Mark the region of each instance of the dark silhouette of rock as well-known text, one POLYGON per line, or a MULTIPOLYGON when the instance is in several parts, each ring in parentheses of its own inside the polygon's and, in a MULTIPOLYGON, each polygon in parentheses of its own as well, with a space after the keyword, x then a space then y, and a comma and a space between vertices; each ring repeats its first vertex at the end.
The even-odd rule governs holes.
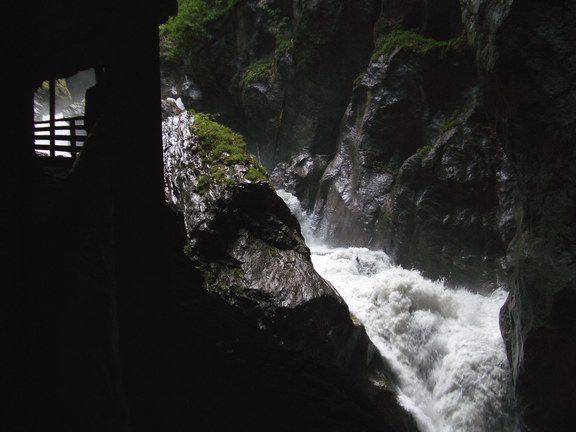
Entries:
POLYGON ((576 254, 574 235, 576 160, 574 141, 576 134, 576 117, 574 113, 574 79, 576 68, 574 61, 576 26, 575 4, 556 1, 544 5, 535 1, 496 2, 487 1, 467 6, 464 17, 477 50, 478 63, 488 110, 518 181, 516 190, 517 204, 513 209, 518 226, 513 241, 509 244, 510 276, 510 295, 501 312, 501 326, 513 370, 517 394, 528 430, 541 431, 570 430, 576 420, 576 375, 571 367, 576 361, 576 339, 572 337, 576 329, 574 258, 576 254))

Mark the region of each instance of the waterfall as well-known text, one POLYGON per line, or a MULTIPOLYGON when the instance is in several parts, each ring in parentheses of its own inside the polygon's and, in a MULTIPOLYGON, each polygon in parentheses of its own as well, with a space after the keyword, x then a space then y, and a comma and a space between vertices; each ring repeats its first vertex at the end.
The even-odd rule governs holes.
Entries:
POLYGON ((465 289, 450 289, 441 282, 428 280, 415 270, 409 270, 393 265, 386 253, 362 248, 327 248, 314 236, 307 216, 294 196, 282 190, 278 192, 301 223, 303 234, 312 252, 312 261, 318 273, 332 283, 347 303, 351 311, 364 325, 371 340, 391 366, 398 379, 398 399, 403 406, 413 414, 422 432, 509 432, 518 430, 513 400, 511 376, 499 327, 499 310, 507 295, 502 288, 485 295, 470 292, 465 289))

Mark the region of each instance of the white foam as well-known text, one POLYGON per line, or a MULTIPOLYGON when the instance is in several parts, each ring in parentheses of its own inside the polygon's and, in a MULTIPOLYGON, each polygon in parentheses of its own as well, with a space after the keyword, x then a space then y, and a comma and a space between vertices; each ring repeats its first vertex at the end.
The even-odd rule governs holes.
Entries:
MULTIPOLYGON (((516 422, 513 414, 510 373, 499 328, 499 310, 505 300, 506 292, 500 289, 489 295, 474 294, 464 289, 449 289, 442 282, 427 280, 416 270, 407 270, 392 264, 390 259, 383 251, 373 251, 363 248, 326 248, 317 241, 311 242, 312 260, 318 273, 331 282, 346 301, 352 313, 365 325, 368 335, 396 373, 399 383, 399 402, 413 414, 421 430, 425 432, 508 432, 516 430, 516 422)), ((307 242, 311 239, 311 230, 306 222, 306 214, 301 210, 297 198, 281 190, 280 195, 301 221, 307 242)))

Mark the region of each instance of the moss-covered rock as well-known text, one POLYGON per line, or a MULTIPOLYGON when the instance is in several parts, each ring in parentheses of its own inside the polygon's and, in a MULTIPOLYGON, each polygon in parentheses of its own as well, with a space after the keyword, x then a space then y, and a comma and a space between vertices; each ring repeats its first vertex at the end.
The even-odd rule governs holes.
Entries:
MULTIPOLYGON (((351 318, 347 306, 331 285, 316 273, 310 259, 310 252, 303 239, 297 220, 269 183, 261 180, 260 166, 249 163, 250 156, 240 161, 229 156, 243 154, 245 147, 239 135, 213 121, 208 116, 186 112, 163 122, 167 199, 183 214, 188 238, 184 251, 202 275, 204 289, 227 303, 236 313, 241 314, 289 355, 296 355, 316 365, 321 374, 317 377, 327 389, 346 381, 356 394, 353 404, 362 407, 369 422, 363 422, 362 430, 377 432, 416 432, 415 422, 400 408, 393 391, 394 381, 389 370, 368 338, 363 327, 351 318), (214 166, 233 183, 229 185, 207 179, 214 166), (322 371, 336 371, 334 377, 324 380, 322 371)), ((340 416, 334 408, 343 406, 347 416, 355 415, 356 409, 349 405, 348 396, 343 404, 333 405, 333 396, 324 390, 320 394, 332 411, 327 420, 343 431, 357 431, 358 422, 342 427, 340 416)), ((293 430, 307 430, 301 426, 293 430)))
POLYGON ((242 179, 239 173, 243 173, 243 178, 251 182, 268 182, 268 175, 265 170, 255 157, 247 150, 245 141, 243 137, 229 128, 215 121, 211 116, 201 113, 195 113, 190 127, 198 140, 198 148, 202 163, 209 167, 210 176, 206 174, 198 177, 198 190, 204 190, 211 180, 223 185, 233 185, 242 179))
POLYGON ((329 0, 320 2, 272 1, 240 1, 210 25, 210 44, 191 45, 183 57, 181 70, 202 88, 202 101, 182 96, 189 107, 205 112, 222 112, 222 123, 232 125, 246 136, 250 148, 268 169, 303 149, 315 154, 327 154, 333 152, 337 136, 338 125, 349 98, 353 80, 365 66, 372 52, 373 43, 371 27, 377 16, 378 0, 329 0))
POLYGON ((442 41, 427 37, 413 30, 395 30, 390 33, 380 37, 378 41, 374 52, 372 56, 372 60, 384 55, 390 55, 396 49, 407 49, 420 54, 425 55, 433 51, 438 52, 445 56, 448 51, 459 49, 465 45, 465 39, 461 37, 446 41, 442 41))
POLYGON ((238 2, 238 0, 178 0, 178 14, 170 19, 166 23, 161 26, 161 32, 164 37, 169 37, 171 41, 171 53, 174 58, 182 58, 189 49, 198 50, 211 39, 210 26, 219 19, 230 11, 238 2))
POLYGON ((254 82, 267 82, 271 79, 272 71, 272 62, 268 61, 263 61, 265 62, 260 62, 251 64, 247 69, 242 79, 242 84, 245 86, 253 83, 254 82))

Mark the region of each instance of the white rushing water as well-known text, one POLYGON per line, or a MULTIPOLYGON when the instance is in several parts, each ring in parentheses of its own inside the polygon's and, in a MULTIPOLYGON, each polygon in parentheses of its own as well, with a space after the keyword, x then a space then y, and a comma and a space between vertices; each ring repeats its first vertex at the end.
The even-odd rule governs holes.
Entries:
POLYGON ((351 311, 365 326, 369 336, 398 377, 398 397, 401 404, 413 414, 422 432, 510 432, 516 430, 511 393, 510 373, 499 328, 499 311, 506 297, 505 291, 499 289, 488 295, 475 294, 463 289, 449 289, 442 282, 427 280, 417 271, 409 270, 393 265, 386 253, 362 248, 327 248, 314 238, 305 213, 301 209, 297 198, 284 191, 277 191, 301 222, 303 233, 312 252, 312 261, 319 274, 332 283, 347 303, 351 311))

